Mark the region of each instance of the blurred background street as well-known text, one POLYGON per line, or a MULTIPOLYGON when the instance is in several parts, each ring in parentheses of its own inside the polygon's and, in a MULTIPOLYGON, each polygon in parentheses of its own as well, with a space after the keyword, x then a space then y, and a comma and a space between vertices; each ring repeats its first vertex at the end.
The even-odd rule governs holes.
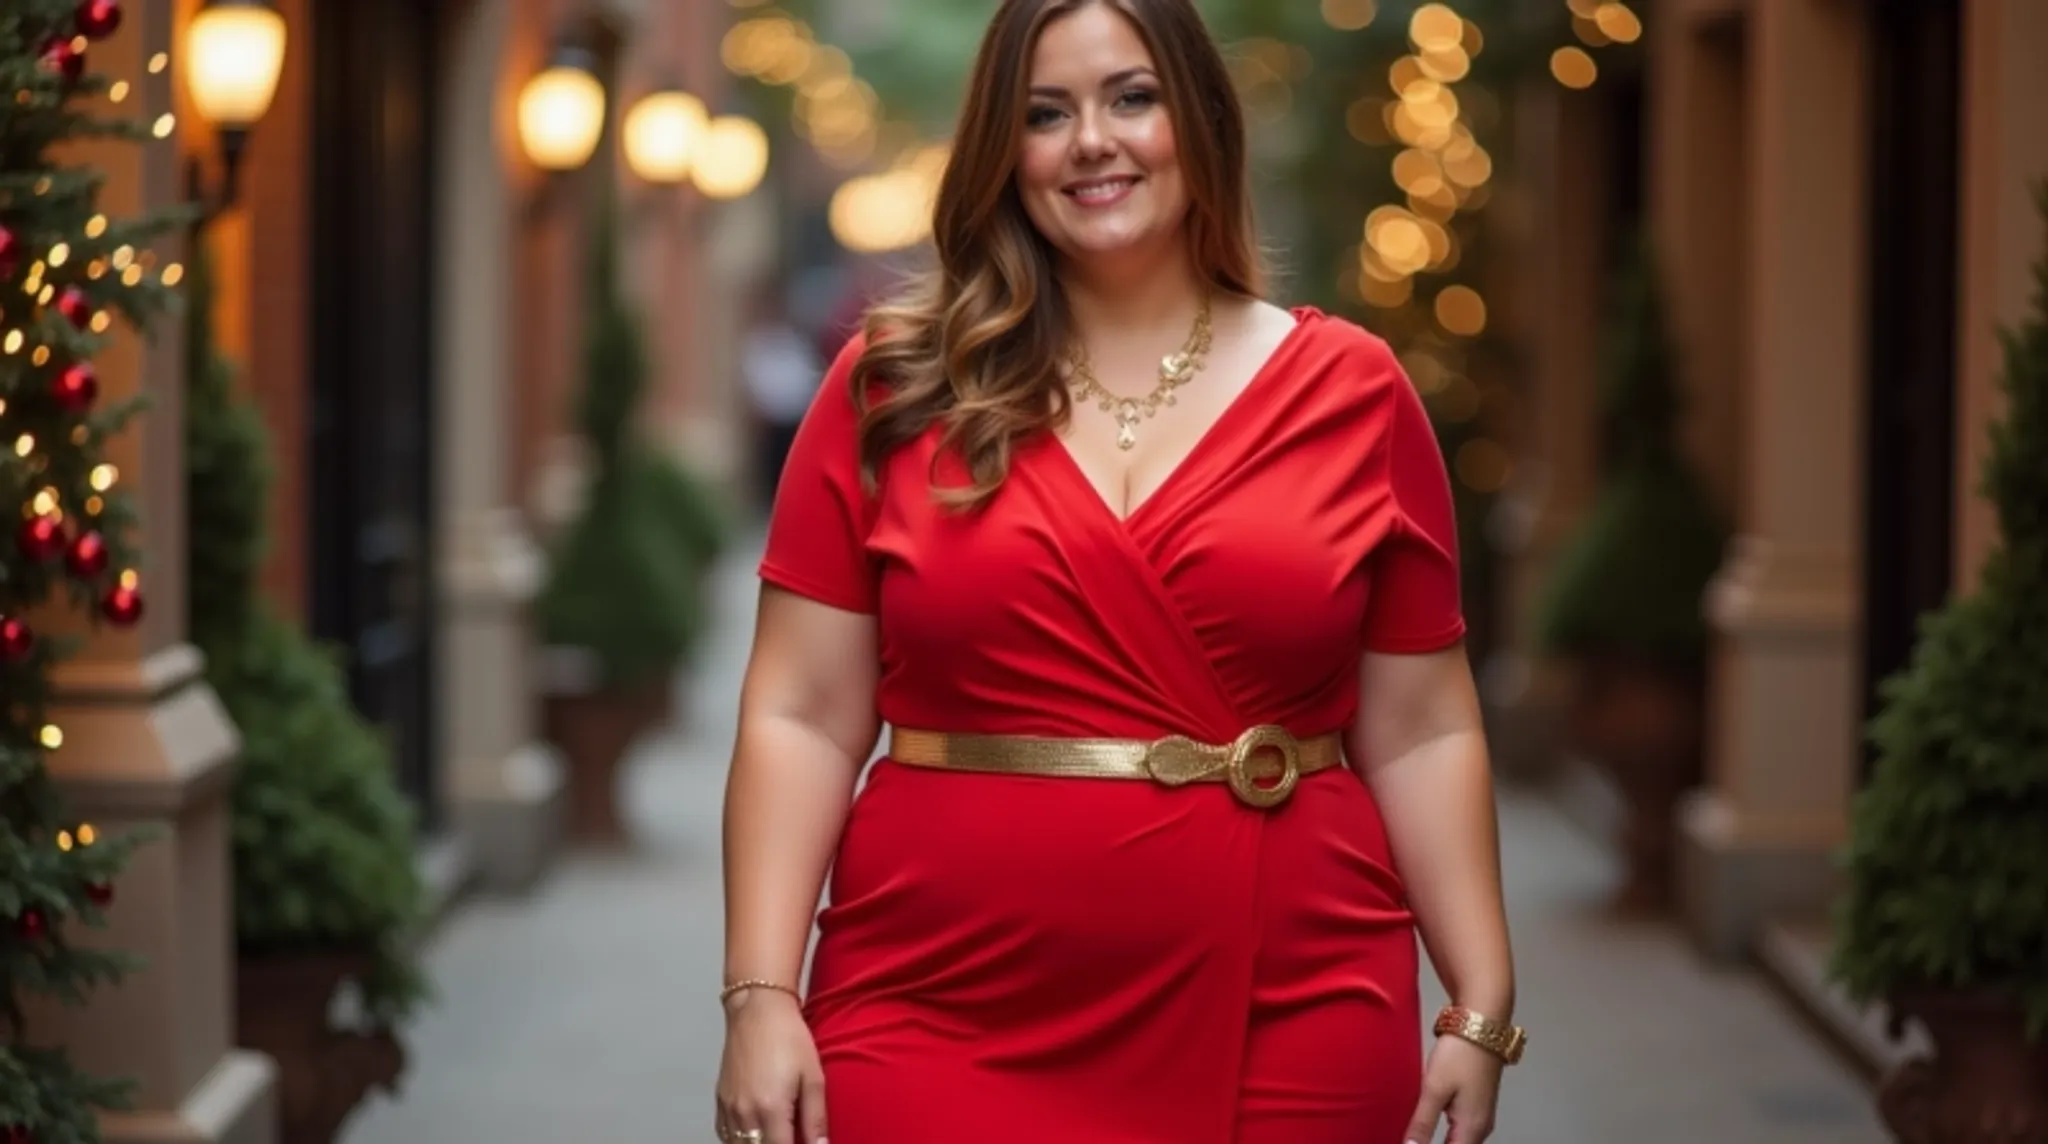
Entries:
MULTIPOLYGON (((929 261, 930 209, 988 0, 8 0, 0 38, 0 503, 22 521, 0 558, 0 917, 0 997, 26 1016, 0 1045, 0 1140, 108 1144, 543 1144, 575 1133, 635 1141, 709 1139, 721 967, 718 821, 765 517, 796 422, 864 310, 929 261), (140 955, 141 969, 65 1008, 63 985, 95 977, 101 947, 140 955), (134 1081, 128 1108, 99 1108, 94 1077, 134 1081), (101 136, 97 116, 133 121, 133 139, 101 136)), ((1499 1136, 1507 1144, 1868 1144, 1916 1137, 1935 1107, 2048 1123, 2048 869, 2037 825, 2048 815, 2048 593, 2047 274, 2048 2, 1997 0, 1200 0, 1248 113, 1258 215, 1280 270, 1275 301, 1320 306, 1386 338, 1427 406, 1456 492, 1469 640, 1496 757, 1529 1058, 1508 1076, 1499 1136), (2011 1064, 2005 1088, 1972 1092, 1911 1062, 1946 1042, 2011 1064)))

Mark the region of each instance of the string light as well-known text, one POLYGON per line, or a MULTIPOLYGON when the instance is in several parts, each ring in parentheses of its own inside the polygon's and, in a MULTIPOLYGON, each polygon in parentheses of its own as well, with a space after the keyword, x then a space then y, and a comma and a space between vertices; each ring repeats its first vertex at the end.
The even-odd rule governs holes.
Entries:
POLYGON ((108 491, 119 480, 119 472, 116 466, 110 463, 102 463, 91 470, 88 481, 93 489, 103 492, 108 491))
POLYGON ((64 740, 64 736, 61 728, 54 724, 46 724, 40 729, 39 740, 46 749, 53 751, 62 747, 64 740))

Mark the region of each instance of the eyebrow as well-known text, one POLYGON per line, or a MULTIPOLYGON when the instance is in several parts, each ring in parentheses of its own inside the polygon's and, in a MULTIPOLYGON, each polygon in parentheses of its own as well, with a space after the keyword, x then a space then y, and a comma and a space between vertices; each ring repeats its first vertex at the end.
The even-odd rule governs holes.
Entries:
MULTIPOLYGON (((1102 81, 1101 88, 1108 88, 1118 86, 1140 76, 1150 76, 1156 79, 1156 74, 1152 69, 1140 66, 1122 70, 1111 74, 1102 81)), ((1067 97, 1071 93, 1065 88, 1057 86, 1036 85, 1029 88, 1029 93, 1034 96, 1053 98, 1067 97)))

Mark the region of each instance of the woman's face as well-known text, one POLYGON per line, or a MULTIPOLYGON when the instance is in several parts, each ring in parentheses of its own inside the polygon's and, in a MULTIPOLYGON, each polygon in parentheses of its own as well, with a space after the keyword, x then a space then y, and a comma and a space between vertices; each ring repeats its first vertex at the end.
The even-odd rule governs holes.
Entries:
POLYGON ((1112 7, 1097 2, 1046 24, 1034 48, 1029 71, 1030 92, 1017 179, 1021 199, 1034 226, 1066 257, 1085 264, 1151 254, 1176 239, 1189 207, 1172 124, 1152 57, 1135 27, 1112 7))

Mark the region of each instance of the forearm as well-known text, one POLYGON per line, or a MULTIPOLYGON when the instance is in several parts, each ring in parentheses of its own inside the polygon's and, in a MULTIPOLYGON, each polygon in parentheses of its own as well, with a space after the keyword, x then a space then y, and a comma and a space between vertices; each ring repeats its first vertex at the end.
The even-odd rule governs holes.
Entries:
POLYGON ((856 759, 822 733, 788 717, 744 717, 727 786, 724 811, 725 963, 728 980, 755 979, 795 986, 801 972, 813 920, 864 759, 856 759))
POLYGON ((1504 909, 1494 795, 1483 733, 1475 729, 1457 731, 1431 739, 1366 774, 1382 812, 1398 871, 1405 885, 1423 942, 1451 1001, 1499 1021, 1510 1021, 1515 1001, 1514 971, 1504 909))

